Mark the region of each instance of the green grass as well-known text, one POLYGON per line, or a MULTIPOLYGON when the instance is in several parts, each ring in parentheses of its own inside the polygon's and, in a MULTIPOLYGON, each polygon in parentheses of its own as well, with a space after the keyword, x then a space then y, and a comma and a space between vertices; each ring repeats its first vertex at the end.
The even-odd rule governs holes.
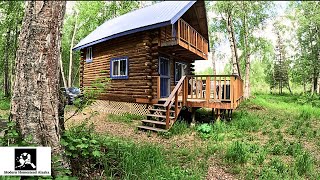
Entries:
POLYGON ((110 114, 107 115, 106 119, 114 122, 128 123, 129 124, 133 122, 135 120, 140 120, 145 119, 145 117, 140 115, 133 114, 127 113, 123 113, 122 115, 110 114))
MULTIPOLYGON (((104 171, 104 178, 109 179, 205 179, 210 163, 209 159, 213 158, 215 162, 239 179, 320 179, 320 108, 316 106, 317 100, 307 102, 311 97, 282 95, 256 94, 254 98, 244 102, 240 106, 234 113, 232 121, 218 121, 213 123, 208 120, 212 118, 210 110, 198 109, 196 116, 199 120, 195 127, 191 127, 184 121, 177 121, 167 133, 159 133, 160 137, 167 138, 154 141, 154 135, 150 139, 150 143, 143 141, 136 144, 129 139, 121 139, 102 135, 96 136, 99 146, 103 158, 87 160, 92 164, 81 164, 81 166, 89 166, 93 169, 104 171)), ((131 114, 124 114, 123 116, 109 115, 108 120, 123 123, 131 123, 142 118, 131 114)), ((89 133, 79 133, 76 137, 81 136, 89 133)))
POLYGON ((68 151, 68 155, 73 158, 73 167, 75 167, 73 173, 74 176, 85 177, 85 170, 89 167, 89 175, 92 171, 99 172, 104 172, 104 178, 111 179, 200 179, 206 168, 205 163, 200 161, 187 167, 186 166, 190 160, 193 162, 204 153, 200 152, 191 153, 189 149, 173 149, 169 151, 160 145, 156 145, 147 143, 137 144, 129 140, 120 139, 105 135, 98 135, 92 130, 94 126, 88 127, 83 125, 71 127, 66 133, 63 143, 68 151), (89 155, 98 149, 100 149, 100 153, 95 153, 98 157, 96 158, 89 155))

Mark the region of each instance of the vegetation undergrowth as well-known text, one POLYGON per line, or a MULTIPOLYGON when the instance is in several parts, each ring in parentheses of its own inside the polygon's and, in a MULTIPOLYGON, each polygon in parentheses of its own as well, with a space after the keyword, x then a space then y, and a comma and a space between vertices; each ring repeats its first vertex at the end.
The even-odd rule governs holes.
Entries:
POLYGON ((171 158, 163 147, 149 144, 138 144, 125 140, 119 139, 104 135, 99 135, 94 132, 94 126, 83 123, 70 128, 65 134, 61 143, 66 147, 66 155, 71 159, 72 169, 72 175, 79 177, 86 177, 88 174, 97 177, 101 177, 127 179, 149 179, 153 178, 160 179, 181 179, 188 178, 195 179, 200 178, 199 174, 188 169, 177 166, 175 159, 169 159, 171 158))

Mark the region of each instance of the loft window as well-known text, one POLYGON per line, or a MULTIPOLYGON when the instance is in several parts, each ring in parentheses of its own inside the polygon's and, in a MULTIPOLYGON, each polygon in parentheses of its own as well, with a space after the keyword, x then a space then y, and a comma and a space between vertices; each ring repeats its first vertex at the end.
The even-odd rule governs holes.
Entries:
POLYGON ((87 63, 91 63, 93 58, 92 53, 92 47, 88 47, 87 49, 86 56, 86 61, 87 63))
POLYGON ((113 79, 128 79, 128 57, 122 57, 118 58, 115 58, 111 59, 110 70, 110 78, 113 79))
POLYGON ((178 83, 179 79, 180 80, 182 76, 186 75, 186 73, 187 65, 183 63, 179 62, 176 62, 175 65, 175 83, 178 83))

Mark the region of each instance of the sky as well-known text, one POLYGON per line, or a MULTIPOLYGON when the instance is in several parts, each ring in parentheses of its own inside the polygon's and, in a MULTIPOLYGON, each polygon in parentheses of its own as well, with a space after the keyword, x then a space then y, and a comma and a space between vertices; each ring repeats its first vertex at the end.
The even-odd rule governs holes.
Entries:
MULTIPOLYGON (((227 63, 229 63, 229 61, 231 57, 231 52, 228 40, 223 43, 221 43, 221 45, 215 49, 216 53, 216 54, 220 54, 223 55, 223 58, 215 58, 216 60, 216 67, 217 73, 223 73, 224 68, 227 63)), ((257 36, 261 36, 265 37, 271 40, 274 45, 276 41, 276 37, 275 35, 272 31, 272 26, 273 20, 268 22, 267 23, 265 28, 263 31, 259 31, 255 33, 257 36)), ((197 60, 195 63, 195 71, 198 72, 202 71, 209 67, 212 67, 212 53, 210 52, 208 56, 208 60, 197 60)), ((287 1, 274 1, 275 5, 276 9, 275 8, 276 14, 276 19, 284 15, 286 7, 288 6, 289 2, 287 1)), ((67 1, 66 9, 66 13, 71 13, 72 11, 72 7, 75 5, 76 1, 67 1)), ((209 14, 208 12, 208 19, 210 19, 215 16, 214 12, 210 12, 209 14)), ((143 2, 147 5, 151 4, 151 1, 145 1, 143 2)))

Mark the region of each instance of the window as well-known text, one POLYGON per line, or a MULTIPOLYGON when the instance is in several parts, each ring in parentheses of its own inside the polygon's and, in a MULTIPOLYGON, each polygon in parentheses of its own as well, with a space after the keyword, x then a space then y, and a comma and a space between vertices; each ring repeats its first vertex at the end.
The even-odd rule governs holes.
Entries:
POLYGON ((183 63, 179 62, 176 62, 175 65, 175 82, 178 83, 178 82, 181 78, 182 76, 186 75, 187 65, 183 63))
POLYGON ((119 58, 115 58, 111 59, 110 70, 110 75, 111 79, 128 79, 128 57, 123 57, 119 58))
POLYGON ((92 53, 92 47, 88 47, 87 49, 86 56, 86 61, 87 63, 91 63, 93 58, 92 53))

